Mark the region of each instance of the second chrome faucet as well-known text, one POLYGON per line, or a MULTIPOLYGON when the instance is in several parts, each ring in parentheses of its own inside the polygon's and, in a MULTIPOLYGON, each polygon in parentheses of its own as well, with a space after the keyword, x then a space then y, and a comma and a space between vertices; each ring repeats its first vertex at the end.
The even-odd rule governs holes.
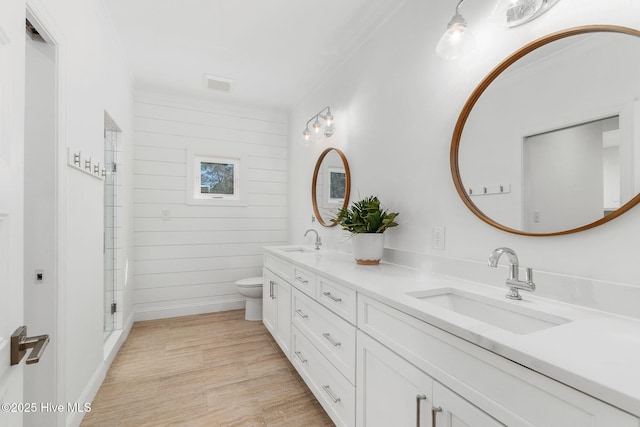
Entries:
POLYGON ((315 248, 316 250, 320 250, 320 246, 322 245, 321 239, 319 233, 314 229, 309 229, 305 232, 304 236, 306 237, 307 236, 309 232, 314 232, 316 236, 315 243, 315 248))
POLYGON ((509 276, 505 283, 510 289, 506 296, 507 298, 515 300, 521 300, 522 298, 519 293, 519 290, 523 290, 531 292, 535 291, 535 284, 533 281, 533 272, 532 268, 526 268, 525 281, 519 280, 519 263, 518 258, 514 250, 506 247, 501 247, 494 250, 490 255, 488 261, 488 265, 491 267, 497 267, 500 258, 502 254, 506 254, 509 260, 510 266, 509 276))

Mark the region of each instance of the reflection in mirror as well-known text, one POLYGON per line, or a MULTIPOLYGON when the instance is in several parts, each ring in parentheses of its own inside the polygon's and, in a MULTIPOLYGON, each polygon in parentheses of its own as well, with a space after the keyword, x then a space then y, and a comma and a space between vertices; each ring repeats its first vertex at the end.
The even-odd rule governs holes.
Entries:
POLYGON ((523 212, 524 216, 523 231, 535 233, 545 233, 573 228, 577 225, 590 223, 598 220, 620 207, 620 161, 618 116, 600 120, 525 137, 523 143, 523 212))
POLYGON ((329 148, 322 153, 318 159, 315 167, 312 185, 312 200, 314 212, 317 219, 320 224, 327 227, 336 226, 329 220, 339 208, 347 206, 349 200, 350 186, 350 172, 346 157, 338 148, 329 148))
POLYGON ((465 204, 484 221, 506 231, 528 235, 551 235, 575 232, 601 224, 629 209, 640 200, 640 54, 640 32, 620 27, 590 26, 554 34, 532 43, 505 60, 482 82, 470 97, 458 120, 451 147, 451 166, 456 187, 465 204))

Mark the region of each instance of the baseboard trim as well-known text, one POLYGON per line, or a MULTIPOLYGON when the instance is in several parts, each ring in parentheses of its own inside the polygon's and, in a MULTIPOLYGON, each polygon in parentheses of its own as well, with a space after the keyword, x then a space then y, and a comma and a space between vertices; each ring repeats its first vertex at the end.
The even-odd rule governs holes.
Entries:
MULTIPOLYGON (((105 349, 104 360, 98 367, 77 401, 79 408, 83 408, 85 403, 92 402, 101 386, 111 365, 122 345, 128 336, 134 321, 131 314, 125 323, 124 329, 113 331, 109 338, 105 341, 105 349)), ((69 427, 79 427, 86 412, 79 411, 70 413, 67 417, 66 424, 69 427)))
POLYGON ((228 300, 217 302, 210 302, 199 304, 193 304, 143 309, 137 309, 134 307, 133 322, 184 316, 232 310, 241 309, 245 307, 245 300, 240 298, 238 299, 228 300))

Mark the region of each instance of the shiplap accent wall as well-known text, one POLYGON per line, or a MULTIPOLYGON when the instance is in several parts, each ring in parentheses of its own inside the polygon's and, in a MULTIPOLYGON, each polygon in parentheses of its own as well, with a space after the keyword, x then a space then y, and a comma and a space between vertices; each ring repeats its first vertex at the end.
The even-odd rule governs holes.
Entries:
POLYGON ((218 105, 189 104, 138 98, 134 104, 134 291, 134 319, 142 320, 241 308, 245 301, 236 291, 234 282, 240 278, 262 275, 262 246, 286 243, 288 222, 287 114, 279 111, 218 105), (186 204, 186 149, 206 150, 213 154, 217 151, 246 153, 248 164, 248 183, 247 206, 202 206, 186 204))

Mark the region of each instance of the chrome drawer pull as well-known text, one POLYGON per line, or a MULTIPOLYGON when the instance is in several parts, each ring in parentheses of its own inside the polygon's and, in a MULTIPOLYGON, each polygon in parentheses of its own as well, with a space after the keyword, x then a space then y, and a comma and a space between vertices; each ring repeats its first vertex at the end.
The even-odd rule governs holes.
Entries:
POLYGON ((335 302, 341 302, 342 300, 341 298, 333 296, 330 292, 323 292, 323 295, 329 298, 335 302))
POLYGON ((295 279, 300 282, 304 284, 310 283, 309 282, 309 281, 304 279, 303 277, 296 277, 295 279))
POLYGON ((421 425, 421 401, 427 399, 426 395, 422 394, 417 394, 416 397, 416 427, 420 427, 421 425))
POLYGON ((304 314, 301 310, 302 309, 298 309, 295 311, 297 315, 298 315, 302 318, 304 319, 308 318, 308 315, 304 314))
POLYGON ((335 403, 337 403, 341 401, 341 398, 335 396, 331 391, 329 386, 327 385, 322 386, 322 387, 325 391, 335 403))
POLYGON ((305 359, 303 358, 301 353, 300 351, 296 351, 295 353, 298 358, 299 359, 301 363, 307 363, 307 359, 305 359))
POLYGON ((322 335, 334 346, 336 347, 341 345, 341 343, 336 341, 331 337, 329 333, 323 333, 322 335))
POLYGON ((432 407, 432 427, 436 427, 436 415, 438 412, 442 412, 444 410, 440 407, 432 407))
POLYGON ((276 297, 274 291, 274 285, 276 285, 276 282, 272 280, 270 280, 270 297, 271 299, 275 299, 276 297))

